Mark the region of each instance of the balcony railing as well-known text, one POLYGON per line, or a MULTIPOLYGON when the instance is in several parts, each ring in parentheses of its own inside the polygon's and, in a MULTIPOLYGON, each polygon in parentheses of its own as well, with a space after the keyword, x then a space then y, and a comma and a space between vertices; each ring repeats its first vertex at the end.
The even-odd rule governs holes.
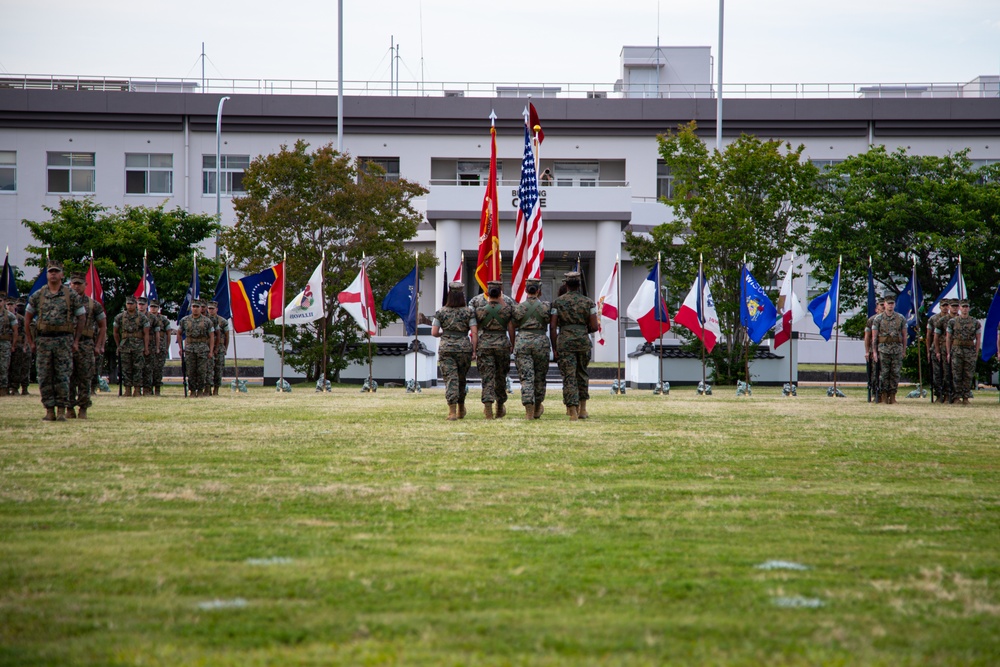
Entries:
MULTIPOLYGON (((717 87, 707 83, 677 84, 566 83, 474 82, 430 82, 344 81, 344 94, 355 96, 444 97, 551 97, 563 99, 668 99, 715 98, 717 87)), ((337 95, 337 80, 261 79, 208 79, 18 74, 0 75, 0 89, 93 91, 287 95, 337 95)), ((982 76, 970 82, 900 83, 724 83, 723 98, 742 99, 784 99, 923 98, 1000 98, 1000 75, 982 76)))

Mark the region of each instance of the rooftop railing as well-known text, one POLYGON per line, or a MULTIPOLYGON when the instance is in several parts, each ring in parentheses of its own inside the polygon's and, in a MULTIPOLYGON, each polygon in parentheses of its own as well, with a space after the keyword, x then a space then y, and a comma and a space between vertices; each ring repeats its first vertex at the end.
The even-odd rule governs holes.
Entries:
MULTIPOLYGON (((470 82, 432 82, 344 81, 345 95, 360 96, 511 98, 605 99, 680 99, 715 98, 717 87, 707 83, 677 84, 569 83, 470 82)), ((0 89, 195 93, 277 95, 337 95, 337 80, 255 79, 206 79, 18 74, 0 75, 0 89)), ((1000 98, 1000 75, 989 75, 966 82, 903 83, 725 83, 722 89, 724 98, 749 99, 965 98, 1000 98)))

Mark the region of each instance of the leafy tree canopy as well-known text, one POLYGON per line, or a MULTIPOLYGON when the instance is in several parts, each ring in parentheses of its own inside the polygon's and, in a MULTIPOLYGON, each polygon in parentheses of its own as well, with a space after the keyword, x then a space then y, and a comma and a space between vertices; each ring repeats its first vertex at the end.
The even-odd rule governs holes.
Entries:
MULTIPOLYGON (((328 317, 312 325, 286 327, 286 362, 314 379, 322 362, 322 326, 326 328, 329 355, 328 368, 338 371, 348 365, 347 346, 359 342, 361 333, 353 320, 337 307, 336 295, 355 279, 363 257, 370 261, 368 273, 376 301, 413 268, 414 257, 402 244, 414 237, 423 216, 413 208, 412 201, 428 192, 420 185, 403 179, 389 181, 378 166, 370 163, 360 170, 349 155, 339 153, 329 144, 310 152, 308 143, 298 140, 293 147, 284 146, 276 153, 255 158, 243 177, 246 194, 233 200, 237 225, 222 232, 222 244, 236 266, 250 274, 287 258, 286 277, 289 298, 305 285, 326 251, 325 295, 328 317)), ((280 343, 280 326, 269 324, 263 328, 264 338, 273 344, 280 343)), ((432 252, 426 251, 419 258, 421 268, 437 264, 432 252)), ((377 321, 382 327, 398 316, 378 310, 377 321)), ((367 355, 361 348, 352 355, 360 359, 367 355)))
POLYGON ((816 200, 817 167, 801 159, 803 148, 743 135, 720 152, 709 150, 697 133, 694 121, 658 138, 659 152, 673 177, 672 197, 662 201, 673 209, 674 219, 652 229, 651 239, 629 233, 625 243, 635 262, 653 265, 659 252, 663 255, 662 281, 678 306, 688 292, 697 272, 699 257, 703 256, 725 340, 713 355, 717 379, 724 382, 735 377, 743 351, 743 337, 739 322, 740 274, 744 258, 759 282, 766 287, 774 282, 782 257, 793 250, 816 200))
POLYGON ((91 250, 105 294, 104 298, 106 311, 112 317, 123 309, 126 296, 133 293, 142 280, 144 250, 165 313, 169 316, 175 315, 189 285, 192 273, 193 253, 197 254, 204 289, 206 277, 219 274, 216 264, 201 256, 198 245, 216 233, 215 216, 189 213, 180 208, 129 206, 111 209, 85 199, 61 199, 58 207, 45 207, 51 219, 40 222, 22 220, 38 244, 26 247, 33 256, 26 263, 40 268, 44 266, 47 249, 51 259, 62 261, 67 278, 71 272, 85 272, 89 267, 91 250))

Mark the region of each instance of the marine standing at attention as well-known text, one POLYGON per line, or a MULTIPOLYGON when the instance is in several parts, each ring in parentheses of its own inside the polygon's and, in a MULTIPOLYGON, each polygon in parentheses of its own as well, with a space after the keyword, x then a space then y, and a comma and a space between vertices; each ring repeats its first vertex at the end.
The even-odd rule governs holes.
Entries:
POLYGON ((186 365, 188 385, 191 390, 190 396, 197 397, 210 396, 209 377, 209 369, 214 357, 214 325, 210 319, 202 315, 203 301, 195 299, 191 305, 191 313, 180 321, 177 331, 177 341, 180 353, 183 357, 186 365))
POLYGON ((881 364, 880 375, 880 391, 885 404, 895 404, 903 356, 907 343, 907 329, 905 320, 901 314, 894 312, 896 296, 891 294, 885 297, 884 311, 874 319, 872 326, 872 334, 874 347, 873 360, 881 364))
POLYGON ((516 307, 513 320, 517 330, 516 342, 514 347, 515 361, 521 384, 521 397, 526 419, 538 419, 544 412, 543 403, 546 392, 546 376, 548 372, 551 346, 548 330, 550 322, 550 304, 540 299, 541 287, 541 280, 536 278, 526 279, 526 300, 516 307))
POLYGON ((72 371, 73 355, 78 349, 86 312, 81 297, 63 283, 63 268, 58 262, 49 262, 47 269, 47 285, 30 296, 25 315, 25 325, 29 347, 37 353, 37 374, 42 403, 46 409, 45 421, 66 421, 66 409, 70 406, 70 378, 72 371), (37 337, 32 325, 37 323, 37 337))
POLYGON ((565 273, 567 292, 553 301, 550 312, 550 334, 556 358, 563 380, 563 399, 570 420, 588 419, 587 404, 589 397, 589 381, 588 368, 592 346, 589 334, 598 330, 596 302, 579 293, 582 275, 578 272, 569 272, 565 273))
POLYGON ((8 395, 8 372, 11 364, 12 350, 18 343, 19 333, 19 322, 13 311, 7 308, 8 297, 0 295, 0 395, 8 395))
POLYGON ((961 397, 963 405, 968 405, 972 394, 976 362, 982 342, 981 322, 969 315, 970 303, 964 299, 959 302, 960 314, 950 320, 947 326, 947 341, 948 359, 951 364, 954 387, 954 401, 961 397))
POLYGON ((465 404, 467 377, 478 341, 478 329, 474 313, 466 305, 463 282, 451 282, 445 305, 436 312, 432 322, 432 336, 441 338, 438 353, 439 363, 445 384, 446 400, 449 407, 448 421, 462 419, 466 414, 465 404))
POLYGON ((70 285, 83 301, 85 309, 85 321, 78 348, 73 358, 73 369, 71 379, 71 405, 67 412, 67 417, 75 419, 74 406, 78 409, 79 419, 87 419, 87 411, 92 405, 91 388, 97 349, 104 349, 106 337, 106 315, 102 305, 85 294, 85 275, 80 273, 76 273, 71 276, 70 285))
POLYGON ((506 382, 510 367, 510 358, 514 333, 512 321, 514 309, 502 300, 502 281, 488 281, 487 286, 487 302, 475 309, 475 317, 479 331, 476 362, 482 381, 482 402, 484 406, 484 416, 487 420, 503 418, 506 414, 505 404, 507 400, 506 382), (494 401, 496 408, 494 416, 494 401))
POLYGON ((144 361, 149 349, 149 322, 145 315, 137 311, 137 299, 131 295, 126 298, 126 309, 116 316, 113 323, 113 334, 121 364, 121 371, 126 397, 138 397, 142 386, 144 361))

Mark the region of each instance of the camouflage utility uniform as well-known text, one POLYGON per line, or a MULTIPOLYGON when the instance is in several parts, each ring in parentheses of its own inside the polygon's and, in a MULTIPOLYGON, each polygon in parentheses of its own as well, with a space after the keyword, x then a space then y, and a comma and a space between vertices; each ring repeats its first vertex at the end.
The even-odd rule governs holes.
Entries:
POLYGON ((946 341, 948 325, 957 314, 957 303, 954 308, 955 312, 953 312, 950 303, 949 306, 943 308, 935 329, 935 334, 937 343, 940 352, 942 372, 942 392, 945 398, 945 402, 952 402, 955 397, 955 387, 953 379, 953 369, 948 357, 948 353, 946 341))
POLYGON ((877 345, 878 359, 880 366, 880 390, 883 396, 883 403, 888 399, 894 400, 897 392, 901 369, 901 363, 904 351, 903 344, 906 324, 903 316, 896 312, 883 312, 875 318, 872 324, 872 344, 877 345))
POLYGON ((965 314, 951 319, 947 326, 947 330, 954 388, 953 399, 964 399, 963 402, 972 397, 972 392, 976 365, 978 341, 981 334, 981 324, 979 320, 965 314))
POLYGON ((153 378, 152 378, 154 390, 158 395, 162 386, 165 363, 169 353, 170 339, 171 335, 169 318, 161 313, 154 315, 159 319, 160 325, 160 343, 153 356, 154 361, 153 378))
POLYGON ((523 406, 536 405, 536 409, 544 402, 546 391, 546 376, 548 371, 551 346, 547 332, 551 308, 550 304, 530 296, 515 309, 514 320, 517 330, 515 345, 515 361, 521 384, 521 399, 523 406))
MULTIPOLYGON (((27 339, 27 333, 25 329, 24 304, 19 301, 15 313, 17 320, 19 334, 17 344, 12 347, 11 361, 8 373, 8 388, 11 394, 16 394, 20 386, 22 395, 27 393, 27 386, 30 382, 30 373, 31 351, 27 339)), ((32 334, 36 328, 32 321, 32 334)))
POLYGON ((119 333, 120 341, 118 351, 121 361, 122 382, 127 387, 139 388, 142 386, 146 344, 144 340, 144 331, 148 331, 150 327, 148 317, 137 311, 130 313, 126 310, 118 314, 115 318, 113 326, 115 332, 119 333))
POLYGON ((510 367, 511 348, 508 327, 514 313, 513 308, 502 301, 488 303, 476 308, 475 314, 479 332, 476 364, 482 380, 482 402, 487 405, 496 402, 497 417, 502 416, 505 411, 504 406, 507 400, 506 382, 510 367))
MULTIPOLYGON (((872 398, 872 400, 878 402, 880 399, 880 368, 881 360, 871 363, 872 367, 868 378, 869 382, 869 387, 872 398)), ((872 326, 878 314, 878 313, 869 317, 866 322, 865 333, 869 337, 869 344, 870 348, 874 348, 878 344, 874 338, 872 332, 872 326)))
POLYGON ((588 334, 588 321, 591 315, 596 314, 596 305, 594 301, 576 291, 571 291, 558 297, 552 302, 550 314, 556 317, 558 332, 557 344, 558 364, 563 380, 563 402, 568 407, 579 406, 581 400, 589 400, 589 379, 588 368, 592 346, 591 340, 588 334))
POLYGON ((148 354, 143 355, 142 383, 143 395, 150 396, 153 392, 155 367, 157 359, 157 353, 159 345, 158 338, 167 335, 161 331, 161 323, 158 315, 151 314, 148 309, 142 313, 149 323, 148 334, 148 354))
POLYGON ((467 376, 472 361, 472 345, 469 335, 470 328, 476 325, 476 319, 472 310, 466 307, 443 307, 435 313, 432 324, 441 328, 441 339, 438 350, 439 363, 445 384, 446 400, 449 405, 465 404, 467 376))
POLYGON ((188 315, 180 321, 178 328, 184 338, 184 359, 186 367, 188 384, 189 389, 194 392, 203 392, 209 388, 209 368, 211 363, 209 338, 214 335, 214 326, 211 320, 203 315, 188 315))
MULTIPOLYGON (((945 310, 931 316, 927 322, 927 332, 928 352, 931 369, 931 381, 934 398, 937 402, 944 402, 945 394, 944 380, 945 376, 944 369, 944 365, 946 362, 945 354, 938 355, 935 338, 935 334, 939 322, 944 315, 945 310)), ((944 344, 942 341, 941 345, 943 353, 944 344)))
POLYGON ((70 408, 70 381, 73 363, 73 347, 77 318, 86 313, 82 298, 67 286, 63 286, 54 294, 47 285, 30 296, 26 311, 32 314, 32 324, 37 323, 37 334, 33 334, 37 353, 36 364, 41 401, 46 408, 70 408))
POLYGON ((84 296, 80 298, 84 302, 85 314, 85 321, 78 348, 73 358, 73 370, 71 378, 71 405, 88 409, 92 406, 91 393, 92 380, 95 374, 95 338, 99 329, 99 322, 107 319, 103 306, 88 296, 84 296))
POLYGON ((0 395, 8 393, 9 378, 8 374, 12 353, 12 349, 17 343, 15 331, 19 331, 17 318, 15 314, 7 310, 5 306, 0 306, 0 395))
POLYGON ((216 390, 222 386, 226 357, 226 353, 228 346, 229 328, 229 324, 228 320, 220 316, 216 316, 216 334, 215 351, 212 382, 210 383, 216 390))

